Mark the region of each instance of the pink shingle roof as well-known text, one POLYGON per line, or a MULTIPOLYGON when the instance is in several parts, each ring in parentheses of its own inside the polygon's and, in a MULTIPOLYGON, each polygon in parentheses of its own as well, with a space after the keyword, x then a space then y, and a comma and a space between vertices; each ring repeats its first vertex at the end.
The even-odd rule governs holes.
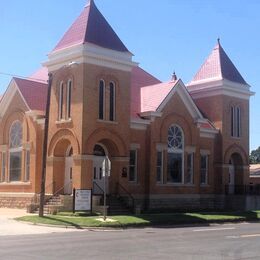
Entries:
POLYGON ((18 78, 13 78, 16 84, 24 98, 30 109, 33 110, 45 111, 46 107, 47 93, 47 85, 48 84, 35 81, 18 78))
POLYGON ((74 45, 87 43, 86 42, 94 44, 104 48, 110 49, 123 52, 128 52, 128 50, 122 42, 109 24, 104 17, 97 8, 93 0, 91 0, 80 15, 64 35, 63 37, 53 50, 54 51, 60 50, 74 45))
POLYGON ((43 82, 43 81, 47 82, 48 78, 48 71, 47 67, 42 67, 36 71, 31 75, 29 77, 31 80, 36 81, 43 82))
POLYGON ((191 83, 196 83, 194 82, 204 80, 221 79, 226 79, 236 83, 247 84, 235 66, 229 58, 225 52, 218 40, 217 44, 214 48, 212 52, 201 67, 193 79, 191 83))
POLYGON ((161 83, 144 87, 141 90, 141 112, 154 111, 158 110, 157 109, 167 96, 173 88, 175 85, 177 81, 168 81, 170 82, 161 83))
POLYGON ((161 82, 153 76, 139 67, 135 67, 132 69, 131 82, 131 116, 133 117, 137 117, 137 114, 141 112, 141 88, 145 86, 157 84, 161 82))

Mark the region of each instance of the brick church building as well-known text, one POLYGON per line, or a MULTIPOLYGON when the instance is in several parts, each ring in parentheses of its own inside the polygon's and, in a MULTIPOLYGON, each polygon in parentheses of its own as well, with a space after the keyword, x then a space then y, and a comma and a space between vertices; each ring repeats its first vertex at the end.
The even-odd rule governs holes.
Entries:
POLYGON ((162 82, 144 70, 132 60, 133 55, 123 43, 91 0, 68 30, 50 53, 42 68, 27 79, 13 78, 1 99, 0 106, 0 206, 23 207, 34 200, 40 192, 41 180, 43 138, 44 134, 48 71, 52 76, 46 172, 46 194, 71 196, 73 188, 92 189, 96 196, 103 194, 104 184, 101 169, 104 156, 108 156, 111 161, 111 175, 107 178, 107 194, 131 198, 142 208, 210 208, 223 207, 223 199, 228 194, 234 194, 237 186, 249 184, 249 100, 252 93, 249 86, 226 54, 219 41, 190 83, 186 85, 175 74, 169 82, 162 82))

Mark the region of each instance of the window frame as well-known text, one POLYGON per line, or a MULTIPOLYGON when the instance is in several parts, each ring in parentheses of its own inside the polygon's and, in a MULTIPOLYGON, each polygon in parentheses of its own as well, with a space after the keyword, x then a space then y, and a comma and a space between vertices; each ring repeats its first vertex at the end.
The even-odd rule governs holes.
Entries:
POLYGON ((194 152, 190 152, 188 153, 187 154, 187 178, 188 178, 189 175, 190 177, 190 181, 187 181, 187 179, 186 180, 186 184, 194 184, 194 152), (189 167, 189 156, 191 156, 191 164, 189 167), (189 174, 189 169, 190 167, 191 174, 189 174))
POLYGON ((164 162, 163 164, 164 158, 164 152, 161 150, 157 150, 157 156, 156 171, 156 183, 161 184, 163 183, 164 175, 163 177, 164 167, 164 162), (161 164, 159 165, 158 163, 159 153, 161 158, 160 159, 161 164), (160 178, 158 178, 158 168, 160 172, 160 178))
POLYGON ((112 80, 109 84, 109 121, 115 121, 116 119, 116 86, 114 82, 112 80), (114 91, 111 91, 112 90, 114 91))
POLYGON ((231 106, 231 137, 238 138, 242 137, 241 136, 241 109, 239 105, 235 105, 237 106, 231 106))
POLYGON ((26 182, 30 182, 30 165, 31 161, 30 150, 26 149, 28 150, 25 150, 25 168, 24 181, 26 182))
POLYGON ((71 119, 71 107, 72 91, 72 81, 70 78, 67 83, 66 101, 66 117, 68 120, 71 119))
POLYGON ((138 150, 136 149, 131 149, 129 155, 129 176, 128 178, 129 182, 133 182, 131 183, 137 182, 137 173, 138 167, 137 169, 138 163, 138 150), (134 164, 131 164, 131 152, 134 152, 135 155, 134 160, 134 164), (131 167, 135 168, 134 169, 134 178, 135 179, 131 180, 131 167))
POLYGON ((105 93, 106 85, 104 80, 102 79, 99 80, 98 95, 98 119, 101 120, 105 120, 105 93), (102 86, 103 90, 101 93, 101 88, 102 86), (103 85, 101 86, 101 84, 102 82, 103 85), (102 93, 102 97, 101 94, 102 93))
POLYGON ((58 112, 58 119, 59 121, 62 120, 64 115, 63 116, 63 111, 64 95, 64 83, 65 82, 61 81, 59 87, 59 97, 58 112))
POLYGON ((18 120, 15 120, 10 127, 9 132, 9 158, 8 162, 9 166, 8 168, 9 174, 9 181, 12 182, 21 182, 22 180, 23 159, 23 152, 22 154, 23 146, 22 144, 23 140, 23 131, 22 122, 18 120), (18 180, 12 180, 11 170, 13 170, 13 167, 11 167, 11 162, 13 154, 16 154, 14 153, 19 153, 20 155, 20 168, 16 168, 19 169, 20 169, 20 179, 18 180), (12 137, 11 136, 12 130, 15 124, 16 124, 19 123, 21 132, 21 138, 18 146, 13 147, 12 137))
MULTIPOLYGON (((168 160, 167 165, 167 183, 174 184, 183 184, 185 183, 184 176, 184 155, 185 139, 184 132, 182 128, 178 125, 176 124, 172 124, 168 129, 167 138, 168 142, 167 159, 168 160), (181 161, 182 159, 181 166, 181 180, 180 182, 172 180, 172 176, 170 176, 169 171, 169 154, 174 154, 181 155, 181 161), (171 141, 169 141, 169 134, 171 128, 176 128, 180 131, 181 135, 181 148, 177 147, 177 148, 173 146, 171 141)), ((171 130, 173 133, 174 131, 171 130)), ((173 143, 175 143, 174 141, 173 143)))
POLYGON ((208 185, 208 181, 209 167, 208 168, 209 164, 209 155, 207 154, 201 154, 200 157, 200 185, 208 185), (206 162, 205 164, 206 168, 202 168, 202 158, 206 158, 206 162), (202 174, 204 174, 202 171, 203 170, 205 170, 205 178, 205 182, 202 182, 202 174))

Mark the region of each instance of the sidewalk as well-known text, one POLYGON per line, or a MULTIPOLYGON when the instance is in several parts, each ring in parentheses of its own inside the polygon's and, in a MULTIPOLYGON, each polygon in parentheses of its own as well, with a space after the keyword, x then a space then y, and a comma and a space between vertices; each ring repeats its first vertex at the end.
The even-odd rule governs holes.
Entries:
POLYGON ((68 229, 53 227, 48 227, 38 226, 30 224, 22 223, 14 220, 14 218, 28 215, 32 215, 25 212, 27 211, 25 210, 18 209, 0 208, 0 238, 1 236, 14 235, 19 235, 40 234, 44 234, 62 232, 79 232, 74 229, 68 229))

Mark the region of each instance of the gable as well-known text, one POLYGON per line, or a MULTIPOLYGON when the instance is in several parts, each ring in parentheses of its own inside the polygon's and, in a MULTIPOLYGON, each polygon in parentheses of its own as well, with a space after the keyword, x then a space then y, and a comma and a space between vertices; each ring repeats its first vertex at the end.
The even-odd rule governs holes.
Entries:
POLYGON ((14 80, 12 79, 0 102, 0 118, 3 118, 6 113, 10 107, 11 106, 17 106, 21 108, 21 110, 27 111, 31 110, 23 97, 16 84, 14 80), (20 98, 19 102, 16 101, 20 98))
POLYGON ((187 90, 185 86, 181 80, 178 80, 174 87, 173 87, 169 93, 161 103, 157 109, 156 111, 160 113, 162 113, 165 107, 171 102, 172 102, 173 96, 177 94, 180 98, 188 111, 192 118, 197 119, 203 119, 203 117, 201 113, 194 102, 187 90))
POLYGON ((14 78, 15 83, 19 90, 26 103, 30 109, 31 110, 45 111, 46 107, 47 96, 47 92, 48 88, 46 83, 39 82, 25 79, 18 78, 14 78))

